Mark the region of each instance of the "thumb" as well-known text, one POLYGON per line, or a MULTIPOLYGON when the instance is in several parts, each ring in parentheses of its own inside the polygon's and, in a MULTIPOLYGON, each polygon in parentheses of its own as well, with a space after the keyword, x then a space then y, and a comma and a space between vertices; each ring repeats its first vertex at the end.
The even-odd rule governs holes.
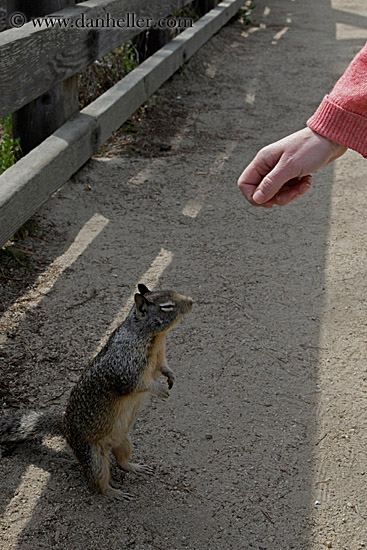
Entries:
POLYGON ((252 200, 258 204, 262 204, 273 198, 283 186, 287 182, 291 179, 297 177, 299 174, 287 163, 280 161, 262 180, 252 196, 252 200))

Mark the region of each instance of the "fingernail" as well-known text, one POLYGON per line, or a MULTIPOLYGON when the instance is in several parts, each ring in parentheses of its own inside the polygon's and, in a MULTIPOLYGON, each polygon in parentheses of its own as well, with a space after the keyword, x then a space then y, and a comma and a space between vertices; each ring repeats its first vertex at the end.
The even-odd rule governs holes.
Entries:
POLYGON ((302 195, 303 195, 311 188, 311 184, 306 184, 302 189, 302 190, 299 196, 302 195))
POLYGON ((252 198, 254 201, 255 202, 260 203, 264 202, 265 198, 265 197, 262 191, 259 189, 260 190, 256 190, 252 197, 252 198))

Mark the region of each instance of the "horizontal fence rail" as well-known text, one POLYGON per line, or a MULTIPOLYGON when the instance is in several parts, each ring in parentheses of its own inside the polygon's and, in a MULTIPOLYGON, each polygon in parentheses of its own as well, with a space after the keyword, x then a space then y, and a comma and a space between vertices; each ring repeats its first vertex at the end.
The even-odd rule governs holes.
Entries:
POLYGON ((223 0, 220 4, 202 17, 190 28, 184 31, 169 42, 92 103, 70 119, 38 146, 3 173, 0 177, 0 247, 4 244, 24 222, 28 220, 47 199, 68 180, 135 111, 143 103, 186 61, 233 17, 243 4, 243 0, 223 0))
POLYGON ((66 28, 35 27, 33 22, 29 22, 21 28, 13 28, 0 33, 0 119, 14 112, 67 78, 72 76, 119 45, 140 33, 147 27, 134 27, 83 28, 76 22, 96 21, 98 18, 111 21, 126 20, 130 13, 146 21, 150 18, 156 21, 189 4, 193 0, 155 0, 151 2, 144 0, 98 0, 91 0, 56 12, 54 16, 71 19, 70 26, 66 28))

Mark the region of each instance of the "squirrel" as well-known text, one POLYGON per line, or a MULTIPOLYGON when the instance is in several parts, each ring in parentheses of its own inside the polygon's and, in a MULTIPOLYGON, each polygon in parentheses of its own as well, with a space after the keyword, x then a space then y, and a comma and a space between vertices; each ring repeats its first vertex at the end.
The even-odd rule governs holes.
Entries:
POLYGON ((165 355, 165 336, 169 330, 191 311, 192 299, 172 291, 150 291, 144 284, 139 284, 134 299, 134 304, 126 318, 112 334, 106 344, 83 373, 71 391, 64 414, 58 415, 33 411, 21 412, 0 418, 0 444, 14 443, 48 434, 64 436, 78 461, 90 486, 94 491, 110 497, 129 501, 133 496, 110 486, 110 452, 114 455, 119 466, 128 472, 152 474, 154 470, 150 466, 128 462, 133 451, 129 432, 149 392, 164 398, 168 397, 175 379, 173 371, 168 367, 165 355), (161 384, 156 380, 160 374, 165 375, 168 384, 161 384))

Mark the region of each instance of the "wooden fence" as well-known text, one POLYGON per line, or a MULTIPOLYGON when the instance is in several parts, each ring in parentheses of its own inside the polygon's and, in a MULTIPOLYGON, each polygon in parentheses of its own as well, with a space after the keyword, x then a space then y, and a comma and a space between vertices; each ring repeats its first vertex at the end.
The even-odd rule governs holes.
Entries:
POLYGON ((40 28, 29 22, 20 28, 12 28, 0 33, 0 119, 12 113, 15 133, 21 136, 23 152, 28 153, 0 176, 0 246, 4 244, 14 233, 60 186, 64 184, 135 111, 141 104, 217 31, 230 19, 243 4, 243 0, 224 0, 217 5, 215 0, 197 0, 202 11, 207 7, 215 6, 195 23, 162 47, 114 86, 85 108, 79 112, 76 73, 124 42, 135 37, 146 28, 137 26, 80 28, 76 21, 95 21, 99 18, 126 21, 129 14, 135 14, 135 21, 159 20, 188 5, 192 0, 91 0, 75 5, 73 0, 10 0, 8 4, 8 16, 17 12, 30 17, 52 14, 69 20, 67 28, 44 25, 40 28), (45 8, 46 4, 57 8, 68 6, 56 13, 45 8))

